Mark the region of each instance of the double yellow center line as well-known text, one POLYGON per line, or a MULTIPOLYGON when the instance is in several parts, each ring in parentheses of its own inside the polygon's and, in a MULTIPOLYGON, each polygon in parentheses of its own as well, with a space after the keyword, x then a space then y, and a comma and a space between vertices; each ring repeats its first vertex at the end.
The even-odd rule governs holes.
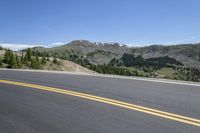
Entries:
POLYGON ((51 87, 40 85, 32 84, 28 83, 16 82, 17 81, 0 80, 0 83, 2 83, 14 85, 32 88, 42 90, 64 94, 78 97, 91 100, 116 106, 132 110, 141 112, 152 115, 157 116, 168 119, 184 123, 200 127, 200 120, 176 114, 167 112, 154 109, 129 103, 120 101, 107 98, 97 96, 84 93, 77 92, 68 90, 61 89, 53 87, 51 87))

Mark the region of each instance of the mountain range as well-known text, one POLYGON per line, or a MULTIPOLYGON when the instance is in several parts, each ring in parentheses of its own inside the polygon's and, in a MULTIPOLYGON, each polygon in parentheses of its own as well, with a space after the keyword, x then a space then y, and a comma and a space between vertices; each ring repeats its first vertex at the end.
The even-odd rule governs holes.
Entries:
POLYGON ((166 45, 155 45, 140 47, 130 47, 126 45, 118 43, 103 43, 93 42, 86 40, 76 40, 67 44, 60 46, 50 48, 38 47, 34 47, 33 49, 38 51, 41 52, 47 52, 51 56, 67 59, 72 55, 75 55, 81 57, 87 58, 88 61, 93 64, 98 65, 107 64, 114 58, 121 58, 123 54, 127 53, 130 54, 137 56, 141 55, 142 57, 146 59, 150 58, 161 57, 167 56, 175 59, 183 64, 187 67, 200 68, 200 43, 192 44, 188 44, 166 45))

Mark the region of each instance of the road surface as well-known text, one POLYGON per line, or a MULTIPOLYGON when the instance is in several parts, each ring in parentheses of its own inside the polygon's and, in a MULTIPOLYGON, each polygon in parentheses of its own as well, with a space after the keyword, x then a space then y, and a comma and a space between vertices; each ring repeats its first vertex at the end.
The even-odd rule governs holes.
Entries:
POLYGON ((54 132, 63 133, 119 133, 174 133, 200 133, 200 84, 194 84, 194 85, 185 83, 157 82, 144 80, 116 78, 97 76, 81 75, 54 73, 48 73, 21 71, 0 70, 0 133, 56 133, 54 132), (121 104, 115 102, 124 102, 128 104, 132 107, 121 104), (142 110, 132 106, 132 105, 142 107, 142 110), (50 90, 46 90, 45 86, 51 87, 50 90), (161 111, 166 114, 156 112, 151 110, 161 111), (107 98, 113 100, 111 102, 105 99, 107 98), (101 100, 95 97, 99 96, 101 100), (171 115, 166 115, 167 112, 171 115))

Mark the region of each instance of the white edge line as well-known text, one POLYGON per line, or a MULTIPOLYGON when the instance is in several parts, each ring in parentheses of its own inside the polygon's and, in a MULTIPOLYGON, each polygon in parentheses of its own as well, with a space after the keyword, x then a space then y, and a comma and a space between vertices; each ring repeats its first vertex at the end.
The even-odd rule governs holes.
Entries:
POLYGON ((31 72, 35 72, 52 73, 63 74, 80 75, 86 76, 103 77, 111 78, 124 79, 134 80, 147 81, 152 82, 165 83, 174 84, 183 85, 196 86, 200 87, 200 83, 196 82, 183 81, 177 80, 160 79, 152 78, 145 78, 141 77, 127 76, 115 75, 101 74, 97 73, 93 73, 89 74, 91 73, 78 72, 74 72, 60 71, 43 70, 24 69, 12 69, 0 68, 0 72, 1 70, 6 71, 20 71, 31 72))

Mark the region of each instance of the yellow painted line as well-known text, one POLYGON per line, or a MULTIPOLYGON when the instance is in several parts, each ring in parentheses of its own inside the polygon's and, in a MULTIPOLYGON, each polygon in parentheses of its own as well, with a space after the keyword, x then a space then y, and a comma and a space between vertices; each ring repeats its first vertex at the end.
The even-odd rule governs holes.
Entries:
POLYGON ((9 84, 20 86, 33 88, 41 90, 49 91, 64 94, 74 96, 99 102, 108 104, 120 107, 141 112, 168 119, 184 123, 200 127, 200 120, 176 114, 167 112, 154 109, 146 107, 133 104, 120 101, 107 98, 97 96, 84 93, 77 92, 73 91, 67 90, 51 87, 39 85, 27 83, 17 82, 16 81, 0 80, 0 83, 4 83, 9 84))

